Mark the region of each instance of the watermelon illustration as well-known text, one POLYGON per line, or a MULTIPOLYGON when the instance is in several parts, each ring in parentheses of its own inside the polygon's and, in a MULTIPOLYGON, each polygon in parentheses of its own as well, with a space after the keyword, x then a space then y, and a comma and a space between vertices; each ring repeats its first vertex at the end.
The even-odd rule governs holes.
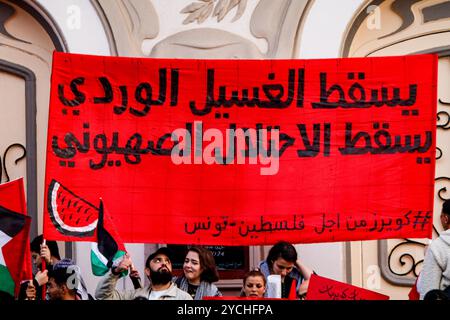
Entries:
POLYGON ((53 179, 50 184, 48 190, 47 206, 51 221, 59 232, 66 236, 88 237, 93 235, 98 223, 99 213, 99 209, 98 208, 74 193, 53 179))

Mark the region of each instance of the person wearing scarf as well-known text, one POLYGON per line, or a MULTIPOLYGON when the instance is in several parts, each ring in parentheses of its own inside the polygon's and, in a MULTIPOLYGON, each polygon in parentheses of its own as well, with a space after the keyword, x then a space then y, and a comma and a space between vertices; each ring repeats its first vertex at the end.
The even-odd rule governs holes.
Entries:
POLYGON ((178 287, 180 289, 191 295, 194 300, 200 300, 204 297, 210 296, 214 297, 223 295, 213 283, 219 281, 219 276, 213 255, 208 249, 201 247, 194 247, 189 248, 184 261, 183 268, 183 276, 174 278, 173 280, 178 287))

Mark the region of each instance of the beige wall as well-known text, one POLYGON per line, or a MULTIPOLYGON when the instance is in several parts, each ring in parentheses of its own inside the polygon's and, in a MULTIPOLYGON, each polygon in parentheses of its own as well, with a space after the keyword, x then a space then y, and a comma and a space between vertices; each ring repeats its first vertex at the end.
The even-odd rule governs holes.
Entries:
MULTIPOLYGON (((37 191, 38 205, 38 212, 42 212, 43 194, 43 184, 45 165, 45 151, 48 111, 48 107, 50 83, 51 59, 54 46, 48 34, 32 16, 14 4, 7 1, 2 3, 9 5, 14 11, 14 15, 6 20, 5 26, 7 30, 14 38, 4 34, 0 34, 0 58, 9 63, 21 66, 30 70, 36 76, 36 103, 37 111, 36 116, 37 130, 35 139, 38 146, 37 151, 37 173, 39 182, 37 191)), ((2 115, 1 120, 3 124, 1 129, 6 135, 2 135, 0 151, 4 152, 5 148, 12 143, 19 143, 26 144, 25 127, 25 98, 24 79, 1 72, 0 77, 0 87, 2 115)), ((12 180, 21 177, 26 177, 26 161, 22 161, 17 166, 10 164, 8 172, 12 180)), ((42 226, 42 222, 40 218, 37 225, 42 226)))
MULTIPOLYGON (((450 96, 450 70, 448 46, 450 46, 450 11, 448 17, 435 20, 429 20, 429 12, 432 7, 446 2, 437 0, 415 2, 388 0, 368 10, 374 1, 365 1, 348 26, 346 34, 341 47, 341 53, 345 56, 380 56, 401 55, 425 52, 434 52, 442 55, 439 60, 438 75, 438 97, 448 102, 450 96), (426 10, 428 15, 425 20, 426 10)), ((387 250, 379 250, 381 242, 376 241, 354 242, 350 244, 352 283, 369 288, 375 283, 380 289, 375 290, 389 295, 394 299, 408 299, 408 293, 411 287, 399 284, 406 279, 413 282, 421 269, 425 246, 429 243, 427 239, 400 239, 387 241, 387 250), (380 273, 389 274, 393 280, 389 281, 384 277, 377 283, 373 274, 374 266, 380 267, 380 273), (384 265, 378 265, 382 255, 388 262, 384 265)), ((438 128, 437 135, 437 145, 442 151, 443 157, 436 161, 436 177, 449 177, 450 157, 448 139, 449 132, 438 128)), ((446 179, 436 181, 436 187, 434 211, 434 225, 437 231, 442 231, 439 221, 439 216, 442 204, 442 200, 438 197, 438 191, 449 183, 446 179)), ((437 125, 447 122, 448 117, 443 114, 437 125)), ((438 111, 446 111, 446 107, 441 102, 438 106, 438 111)), ((432 236, 436 237, 438 233, 434 232, 432 236)), ((448 198, 448 194, 441 195, 448 198)))

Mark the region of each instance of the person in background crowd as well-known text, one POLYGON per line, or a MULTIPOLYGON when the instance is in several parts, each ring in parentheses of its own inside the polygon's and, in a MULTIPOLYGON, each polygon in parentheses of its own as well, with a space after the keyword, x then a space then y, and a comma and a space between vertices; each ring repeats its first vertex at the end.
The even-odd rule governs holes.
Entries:
POLYGON ((119 292, 114 288, 123 271, 131 269, 132 262, 128 254, 125 254, 123 259, 118 266, 114 266, 104 277, 97 286, 95 294, 96 298, 102 300, 135 300, 139 297, 143 297, 149 300, 193 300, 190 295, 182 290, 178 289, 176 285, 172 282, 172 265, 171 260, 172 252, 166 247, 161 247, 148 257, 145 264, 145 272, 151 283, 143 288, 135 289, 123 292, 119 292))
POLYGON ((441 290, 434 289, 426 293, 423 299, 424 300, 432 301, 433 300, 442 300, 449 301, 450 299, 450 297, 445 291, 441 290))
POLYGON ((58 247, 56 241, 47 241, 43 245, 43 235, 36 236, 30 244, 30 248, 34 273, 33 281, 21 283, 21 286, 18 299, 21 300, 42 300, 42 286, 48 282, 48 272, 52 269, 53 265, 61 259, 58 247), (42 271, 42 261, 46 261, 46 270, 42 271))
MULTIPOLYGON (((79 267, 75 265, 73 261, 69 259, 62 259, 54 264, 48 273, 47 293, 50 300, 85 300, 84 293, 87 292, 83 280, 82 280, 79 267)), ((88 298, 93 298, 89 296, 88 298)))
POLYGON ((40 235, 33 239, 33 240, 30 244, 30 249, 33 262, 37 269, 40 270, 42 269, 42 260, 45 260, 47 269, 53 265, 61 259, 58 247, 56 241, 47 241, 43 245, 43 235, 40 235))
POLYGON ((218 289, 213 283, 219 281, 219 276, 213 255, 209 250, 203 247, 194 247, 189 248, 184 261, 183 268, 183 277, 175 277, 173 280, 178 287, 179 288, 191 295, 194 300, 200 300, 204 297, 209 296, 222 296, 221 292, 218 289))
POLYGON ((263 273, 259 269, 255 269, 250 271, 244 276, 243 281, 243 287, 241 292, 241 296, 250 297, 256 297, 260 298, 264 297, 266 289, 267 281, 263 273))
POLYGON ((281 241, 277 243, 270 249, 266 260, 260 262, 259 268, 266 278, 272 274, 280 275, 282 284, 282 298, 288 298, 288 297, 295 279, 296 287, 296 291, 299 298, 306 294, 308 283, 313 271, 309 268, 302 264, 298 258, 296 248, 291 244, 285 241, 281 241))
POLYGON ((444 230, 439 237, 432 241, 425 255, 424 264, 417 283, 417 289, 420 294, 420 298, 423 299, 428 292, 432 290, 441 290, 450 293, 450 200, 446 200, 443 205, 440 217, 441 223, 444 230))

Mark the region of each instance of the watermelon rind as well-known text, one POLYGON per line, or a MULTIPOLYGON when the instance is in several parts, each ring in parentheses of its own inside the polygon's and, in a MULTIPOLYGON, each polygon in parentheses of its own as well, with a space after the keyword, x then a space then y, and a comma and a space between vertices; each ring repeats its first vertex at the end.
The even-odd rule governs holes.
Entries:
POLYGON ((57 198, 57 193, 60 187, 82 202, 93 209, 98 212, 99 209, 87 201, 78 196, 65 187, 55 180, 53 179, 50 184, 48 189, 47 202, 47 206, 50 218, 53 224, 58 231, 62 234, 66 236, 83 237, 89 237, 93 235, 97 226, 98 219, 88 225, 78 227, 66 225, 59 215, 58 209, 57 198))

